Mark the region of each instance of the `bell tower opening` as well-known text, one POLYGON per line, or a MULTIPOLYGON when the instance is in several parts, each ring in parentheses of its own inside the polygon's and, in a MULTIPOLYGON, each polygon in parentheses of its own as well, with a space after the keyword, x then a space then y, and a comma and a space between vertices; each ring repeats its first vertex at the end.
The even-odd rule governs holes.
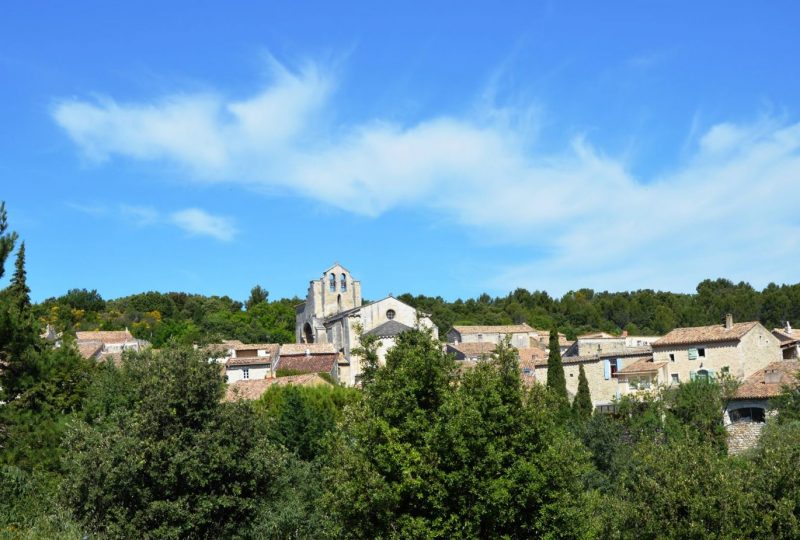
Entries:
POLYGON ((304 326, 303 330, 304 340, 305 343, 314 343, 314 338, 311 326, 307 321, 304 326))

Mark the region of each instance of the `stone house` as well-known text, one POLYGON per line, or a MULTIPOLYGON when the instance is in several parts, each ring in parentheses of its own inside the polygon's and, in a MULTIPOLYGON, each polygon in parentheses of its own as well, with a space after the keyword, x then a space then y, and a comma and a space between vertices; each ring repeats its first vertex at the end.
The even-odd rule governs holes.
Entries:
POLYGON ((339 380, 339 362, 340 358, 333 344, 327 343, 312 343, 308 344, 288 344, 280 346, 279 357, 274 371, 285 370, 295 373, 327 373, 335 380, 339 380))
POLYGON ((454 356, 457 361, 464 361, 475 362, 490 358, 497 345, 496 343, 490 342, 471 342, 467 343, 450 343, 446 344, 446 351, 454 356))
POLYGON ((697 377, 714 377, 722 373, 727 373, 742 380, 771 363, 781 359, 780 343, 776 337, 758 322, 734 323, 731 315, 726 315, 726 324, 675 329, 652 344, 654 363, 666 362, 670 379, 666 383, 675 384, 691 380, 697 377))
MULTIPOLYGON (((598 355, 576 356, 566 356, 562 358, 568 394, 573 397, 577 391, 579 371, 579 366, 583 365, 589 387, 593 406, 602 410, 613 406, 614 401, 626 393, 625 388, 620 382, 619 374, 625 367, 652 358, 648 349, 630 349, 617 353, 609 353, 598 355)), ((536 361, 535 374, 535 379, 542 384, 546 384, 547 378, 547 355, 536 361)), ((623 378, 623 384, 627 384, 627 380, 623 378)))
POLYGON ((800 330, 793 329, 787 320, 785 327, 773 329, 772 334, 779 340, 783 358, 787 360, 792 359, 796 360, 800 358, 800 330))
POLYGON ((85 358, 90 359, 104 360, 108 359, 116 361, 121 357, 122 352, 128 350, 139 351, 151 346, 148 341, 135 338, 127 329, 120 331, 76 331, 76 345, 80 354, 85 358))
POLYGON ((497 344, 507 336, 511 336, 511 345, 515 347, 522 348, 529 347, 532 339, 538 341, 540 336, 538 331, 524 323, 523 324, 511 325, 478 326, 456 325, 447 333, 447 342, 454 344, 481 343, 490 343, 497 344))
POLYGON ((734 398, 729 401, 724 412, 723 420, 728 436, 728 447, 730 453, 737 454, 752 448, 756 446, 764 426, 771 416, 770 410, 770 400, 781 394, 785 386, 793 386, 799 383, 800 362, 793 360, 782 360, 771 363, 747 377, 737 390, 734 398))
POLYGON ((225 362, 226 374, 229 383, 244 380, 257 380, 274 377, 274 365, 278 358, 279 344, 246 344, 233 341, 228 343, 232 353, 225 362))
POLYGON ((628 336, 627 332, 623 332, 621 336, 616 336, 603 332, 587 334, 578 337, 573 344, 564 354, 564 356, 578 356, 605 355, 623 353, 630 349, 634 349, 649 348, 654 341, 660 339, 660 336, 628 336))
POLYGON ((352 351, 361 345, 359 334, 373 332, 380 335, 379 362, 384 364, 386 351, 392 346, 398 333, 405 329, 418 327, 428 329, 438 339, 438 330, 428 315, 419 311, 390 295, 373 303, 363 304, 361 294, 361 282, 353 279, 350 271, 337 263, 325 271, 319 279, 310 282, 305 302, 296 307, 296 338, 298 344, 331 344, 339 355, 339 381, 351 386, 356 385, 362 370, 360 358, 352 351))

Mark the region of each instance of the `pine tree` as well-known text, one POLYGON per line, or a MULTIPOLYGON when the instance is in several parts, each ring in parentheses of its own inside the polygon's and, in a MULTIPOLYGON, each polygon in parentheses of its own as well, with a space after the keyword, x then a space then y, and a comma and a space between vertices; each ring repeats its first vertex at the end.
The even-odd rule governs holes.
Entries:
POLYGON ((251 289, 250 295, 245 305, 248 311, 255 306, 261 303, 267 302, 269 294, 269 292, 258 284, 251 289))
POLYGON ((557 329, 553 328, 550 333, 547 378, 547 386, 564 406, 565 408, 569 409, 569 403, 566 386, 566 381, 561 358, 558 335, 557 329))
POLYGON ((577 393, 573 402, 573 410, 578 418, 586 419, 591 418, 593 407, 588 383, 582 363, 579 367, 579 376, 577 393))
POLYGON ((6 233, 8 227, 7 222, 7 215, 5 207, 5 202, 0 202, 0 278, 2 278, 4 274, 4 268, 5 262, 13 250, 17 237, 16 232, 6 233))
POLYGON ((30 307, 30 290, 27 285, 25 265, 25 243, 22 242, 18 251, 15 266, 15 271, 10 283, 9 291, 11 295, 11 299, 20 310, 25 310, 30 307))

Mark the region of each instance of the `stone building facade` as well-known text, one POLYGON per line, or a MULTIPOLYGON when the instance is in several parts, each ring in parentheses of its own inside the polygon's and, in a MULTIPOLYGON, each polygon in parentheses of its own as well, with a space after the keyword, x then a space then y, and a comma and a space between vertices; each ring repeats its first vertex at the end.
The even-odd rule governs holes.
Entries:
POLYGON ((337 263, 325 271, 319 279, 310 282, 305 302, 296 307, 296 343, 330 343, 340 355, 339 380, 348 385, 356 385, 362 370, 361 359, 352 351, 360 346, 360 333, 377 333, 379 340, 379 362, 384 363, 386 352, 393 346, 396 335, 406 329, 417 327, 429 329, 438 339, 438 330, 428 315, 420 312, 391 295, 370 304, 362 304, 361 282, 353 279, 350 271, 337 263))
POLYGON ((771 363, 782 358, 779 340, 758 322, 733 323, 732 317, 728 314, 725 324, 700 327, 680 328, 674 330, 652 344, 654 362, 666 362, 670 376, 669 385, 688 381, 698 377, 714 377, 722 373, 727 373, 742 380, 771 363))

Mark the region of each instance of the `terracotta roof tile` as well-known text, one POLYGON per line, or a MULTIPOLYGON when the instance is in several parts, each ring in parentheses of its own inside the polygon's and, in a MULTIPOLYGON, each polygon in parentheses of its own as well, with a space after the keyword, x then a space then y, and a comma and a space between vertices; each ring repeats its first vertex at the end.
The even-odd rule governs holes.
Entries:
POLYGON ((799 383, 798 374, 800 371, 800 363, 794 360, 787 360, 773 362, 749 376, 745 380, 737 390, 735 395, 735 399, 747 399, 772 398, 781 394, 785 385, 793 385, 799 383), (774 381, 767 382, 767 373, 774 374, 774 381))
POLYGON ((311 373, 284 377, 253 380, 243 380, 232 383, 227 386, 226 393, 223 401, 230 402, 241 400, 251 400, 258 399, 270 386, 286 386, 290 385, 305 386, 312 386, 329 385, 330 383, 315 373, 311 373))
POLYGON ((228 359, 225 363, 226 366, 238 366, 271 364, 274 360, 274 357, 270 356, 253 356, 249 357, 232 357, 228 359))
POLYGON ((123 331, 76 331, 76 337, 77 341, 98 341, 105 344, 116 343, 122 343, 136 340, 129 331, 125 330, 123 331))
POLYGON ((655 348, 670 345, 733 341, 738 341, 753 328, 759 324, 758 322, 743 322, 733 324, 730 329, 726 329, 724 325, 715 325, 698 327, 676 328, 661 338, 652 343, 652 347, 655 348))
POLYGON ((536 332, 530 325, 524 324, 512 325, 480 326, 468 326, 456 325, 452 328, 463 335, 479 334, 486 333, 499 333, 504 334, 519 333, 536 332))
POLYGON ((623 375, 627 374, 648 373, 656 371, 668 363, 666 362, 654 362, 652 357, 646 357, 631 364, 618 371, 618 373, 623 375))
POLYGON ((85 342, 77 344, 78 351, 82 357, 86 359, 90 359, 96 357, 102 350, 104 346, 102 342, 98 341, 91 342, 85 342))
POLYGON ((235 351, 262 350, 268 351, 268 354, 275 356, 278 354, 280 348, 280 344, 267 343, 255 344, 243 344, 236 345, 232 347, 235 351))
POLYGON ((472 343, 457 343, 447 344, 447 348, 462 354, 468 357, 480 355, 490 355, 496 348, 497 344, 490 342, 474 342, 472 343))
POLYGON ((285 344, 280 346, 279 352, 281 356, 286 355, 304 355, 308 349, 310 354, 332 354, 336 352, 334 345, 327 343, 311 343, 307 344, 303 343, 296 343, 294 344, 285 344))
POLYGON ((289 356, 281 355, 276 369, 284 369, 304 372, 309 373, 333 373, 338 360, 338 354, 315 354, 310 356, 300 355, 289 356))

